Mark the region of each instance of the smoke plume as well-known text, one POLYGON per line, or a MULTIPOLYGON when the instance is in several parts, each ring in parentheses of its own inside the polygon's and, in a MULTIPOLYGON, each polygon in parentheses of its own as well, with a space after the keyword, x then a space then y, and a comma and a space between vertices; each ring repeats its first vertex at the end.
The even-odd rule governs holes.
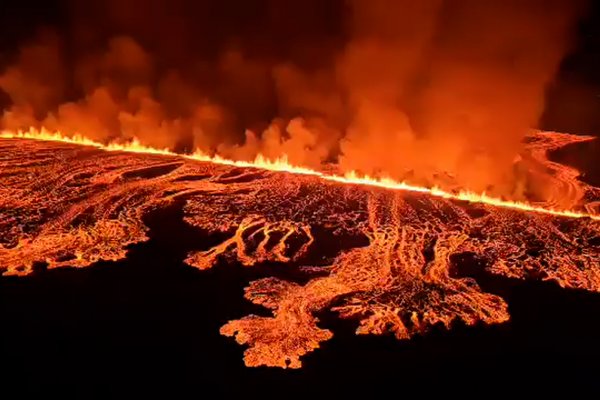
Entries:
POLYGON ((24 42, 0 74, 0 88, 11 99, 0 120, 4 129, 46 128, 106 141, 124 141, 138 138, 143 144, 180 151, 200 150, 238 159, 253 159, 258 153, 273 158, 285 155, 294 163, 317 168, 332 162, 342 171, 353 170, 431 185, 451 185, 518 196, 523 186, 513 168, 527 131, 536 127, 544 106, 544 94, 572 40, 572 33, 582 5, 564 1, 520 0, 485 1, 471 0, 372 0, 283 2, 268 0, 247 2, 131 0, 84 3, 73 1, 67 11, 66 23, 36 32, 24 42))

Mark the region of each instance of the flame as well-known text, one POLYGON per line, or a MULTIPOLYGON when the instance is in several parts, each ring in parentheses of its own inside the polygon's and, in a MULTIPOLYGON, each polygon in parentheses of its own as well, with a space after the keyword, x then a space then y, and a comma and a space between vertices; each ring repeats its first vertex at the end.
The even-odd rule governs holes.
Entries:
POLYGON ((252 161, 237 161, 224 158, 217 155, 211 156, 198 150, 192 154, 179 154, 167 149, 159 149, 143 145, 135 137, 130 143, 114 143, 105 144, 88 138, 80 134, 69 136, 59 132, 52 132, 45 129, 30 128, 26 131, 0 131, 0 139, 26 139, 58 142, 93 147, 107 151, 118 151, 134 153, 152 154, 179 157, 199 161, 232 166, 253 168, 315 176, 325 180, 346 184, 354 184, 389 189, 423 193, 442 198, 490 205, 498 207, 572 218, 588 218, 600 221, 600 215, 591 214, 572 210, 563 210, 539 206, 523 202, 512 201, 490 196, 485 193, 477 193, 470 191, 462 190, 456 193, 446 191, 438 187, 423 187, 385 177, 381 178, 367 175, 361 175, 354 171, 341 175, 328 174, 315 170, 290 164, 286 156, 271 160, 260 154, 252 161))

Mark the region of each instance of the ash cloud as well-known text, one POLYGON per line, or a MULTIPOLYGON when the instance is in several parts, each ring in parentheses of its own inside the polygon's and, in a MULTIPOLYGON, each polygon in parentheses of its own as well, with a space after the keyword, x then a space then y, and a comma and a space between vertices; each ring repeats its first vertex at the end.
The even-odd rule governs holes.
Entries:
POLYGON ((582 2, 550 1, 405 0, 293 1, 258 0, 246 2, 132 0, 84 3, 73 1, 67 11, 67 24, 39 32, 27 40, 0 74, 0 87, 12 100, 1 118, 3 129, 15 129, 42 126, 107 141, 137 138, 149 145, 187 151, 197 149, 239 159, 252 159, 259 153, 272 158, 286 154, 293 163, 315 167, 334 162, 341 171, 353 170, 426 184, 451 185, 518 196, 524 186, 513 170, 526 132, 536 126, 544 106, 544 94, 572 40, 573 29, 584 7, 582 2))

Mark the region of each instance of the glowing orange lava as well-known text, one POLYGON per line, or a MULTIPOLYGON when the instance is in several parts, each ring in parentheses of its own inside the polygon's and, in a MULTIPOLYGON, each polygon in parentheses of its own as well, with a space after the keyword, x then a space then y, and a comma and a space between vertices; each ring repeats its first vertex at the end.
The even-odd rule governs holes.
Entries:
POLYGON ((351 171, 343 175, 332 175, 299 166, 291 165, 288 161, 286 156, 273 160, 268 159, 259 154, 254 161, 236 161, 223 158, 219 156, 210 156, 198 151, 190 155, 175 153, 167 149, 157 149, 143 145, 136 139, 126 143, 113 143, 105 144, 89 139, 82 135, 68 136, 58 132, 51 132, 43 128, 39 130, 31 128, 27 131, 0 131, 0 138, 26 139, 52 141, 88 146, 108 151, 121 151, 135 153, 166 155, 200 161, 232 166, 254 168, 315 176, 331 181, 347 184, 354 184, 371 186, 394 190, 400 190, 423 193, 442 198, 485 204, 500 207, 572 218, 589 218, 600 221, 600 215, 571 210, 563 210, 538 206, 522 202, 506 200, 490 196, 485 193, 478 193, 462 190, 456 193, 452 193, 437 187, 428 188, 394 180, 390 178, 378 178, 360 174, 351 171))
POLYGON ((269 310, 269 314, 244 316, 222 325, 220 332, 246 346, 244 359, 247 366, 301 367, 301 358, 334 335, 319 324, 318 314, 328 312, 357 321, 357 334, 392 334, 403 341, 440 323, 450 329, 453 322, 497 324, 510 319, 508 307, 502 296, 484 291, 467 271, 513 278, 552 281, 563 287, 600 292, 600 222, 597 213, 600 190, 577 180, 577 170, 547 160, 547 151, 587 139, 559 133, 536 133, 526 145, 531 164, 551 172, 550 200, 542 207, 465 193, 453 193, 387 180, 350 175, 337 176, 289 165, 285 160, 238 162, 200 154, 179 155, 166 150, 148 148, 137 142, 105 145, 87 139, 33 130, 26 132, 3 132, 0 141, 0 271, 7 275, 28 275, 40 264, 49 269, 61 267, 85 267, 102 260, 113 261, 125 259, 130 245, 150 240, 144 217, 154 210, 177 206, 191 236, 181 262, 200 270, 235 265, 247 267, 277 264, 275 275, 252 281, 244 292, 248 300, 269 310), (559 211, 551 207, 565 199, 584 208, 589 212, 559 211))

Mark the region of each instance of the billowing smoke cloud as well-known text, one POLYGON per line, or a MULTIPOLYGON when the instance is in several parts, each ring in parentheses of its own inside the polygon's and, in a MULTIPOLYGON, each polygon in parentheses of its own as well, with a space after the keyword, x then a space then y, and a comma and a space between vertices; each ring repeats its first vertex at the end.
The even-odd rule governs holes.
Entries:
POLYGON ((544 106, 544 93, 570 43, 572 31, 582 6, 571 2, 532 0, 479 1, 475 0, 373 0, 284 2, 265 0, 237 6, 217 1, 127 1, 72 3, 68 27, 41 32, 21 47, 13 62, 0 74, 0 88, 12 99, 0 122, 6 130, 42 126, 105 141, 139 139, 146 144, 183 151, 200 150, 233 158, 251 159, 260 154, 273 158, 286 154, 293 163, 316 167, 334 161, 342 171, 354 170, 427 184, 452 185, 518 196, 513 165, 527 131, 535 127, 544 106))
POLYGON ((354 10, 355 36, 348 46, 340 64, 343 80, 347 87, 354 116, 342 145, 342 166, 370 171, 374 168, 394 174, 408 174, 420 180, 443 179, 440 174, 449 174, 456 183, 477 190, 489 190, 492 183, 498 191, 510 191, 514 180, 512 166, 526 132, 535 127, 543 109, 545 88, 552 79, 567 48, 578 8, 564 2, 552 1, 498 1, 456 0, 418 2, 384 0, 365 2, 356 0, 354 10))

